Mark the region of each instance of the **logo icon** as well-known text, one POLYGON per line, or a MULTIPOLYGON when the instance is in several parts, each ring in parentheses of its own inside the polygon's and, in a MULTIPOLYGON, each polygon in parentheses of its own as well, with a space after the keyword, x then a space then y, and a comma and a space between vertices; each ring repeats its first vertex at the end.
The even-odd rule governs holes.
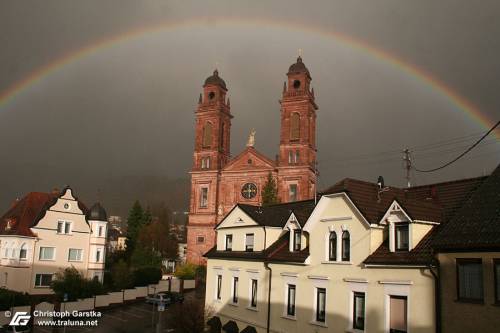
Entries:
POLYGON ((16 312, 11 320, 9 325, 14 326, 26 326, 29 321, 31 317, 28 313, 29 312, 16 312))

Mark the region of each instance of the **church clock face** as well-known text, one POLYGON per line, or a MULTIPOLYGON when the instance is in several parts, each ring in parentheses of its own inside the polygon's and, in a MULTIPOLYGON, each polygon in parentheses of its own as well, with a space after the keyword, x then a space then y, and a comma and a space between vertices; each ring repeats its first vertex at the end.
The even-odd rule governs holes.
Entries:
POLYGON ((248 183, 244 184, 241 190, 241 192, 242 196, 246 199, 250 199, 254 198, 257 194, 257 187, 255 184, 251 183, 248 183))

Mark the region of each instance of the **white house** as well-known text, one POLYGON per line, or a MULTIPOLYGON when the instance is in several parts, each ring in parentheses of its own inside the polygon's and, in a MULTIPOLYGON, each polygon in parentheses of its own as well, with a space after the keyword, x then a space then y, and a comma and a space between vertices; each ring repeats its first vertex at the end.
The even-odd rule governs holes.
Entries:
POLYGON ((107 226, 107 219, 105 209, 98 203, 88 210, 74 195, 73 190, 67 186, 62 192, 43 193, 39 192, 31 192, 21 199, 15 201, 7 212, 0 219, 0 285, 5 288, 32 294, 44 294, 51 293, 50 284, 54 275, 58 270, 73 266, 82 272, 85 277, 103 280, 107 226))

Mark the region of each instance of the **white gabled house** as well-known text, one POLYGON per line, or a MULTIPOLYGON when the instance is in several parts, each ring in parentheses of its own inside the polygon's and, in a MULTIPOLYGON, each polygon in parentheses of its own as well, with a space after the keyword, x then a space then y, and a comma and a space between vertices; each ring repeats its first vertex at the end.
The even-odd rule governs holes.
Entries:
POLYGON ((7 212, 0 217, 0 285, 5 288, 32 294, 46 294, 51 293, 50 284, 54 275, 58 270, 73 266, 82 272, 86 278, 96 278, 103 282, 107 226, 107 217, 104 208, 98 203, 88 210, 74 195, 71 187, 66 187, 62 192, 56 191, 49 193, 33 192, 29 193, 23 198, 15 201, 7 212))
POLYGON ((398 332, 434 332, 437 324, 435 299, 436 267, 430 243, 435 231, 457 208, 474 189, 480 178, 402 189, 351 179, 345 179, 323 193, 316 204, 313 200, 262 207, 237 204, 216 227, 217 245, 207 253, 207 274, 206 305, 214 309, 216 315, 208 321, 212 332, 398 332))

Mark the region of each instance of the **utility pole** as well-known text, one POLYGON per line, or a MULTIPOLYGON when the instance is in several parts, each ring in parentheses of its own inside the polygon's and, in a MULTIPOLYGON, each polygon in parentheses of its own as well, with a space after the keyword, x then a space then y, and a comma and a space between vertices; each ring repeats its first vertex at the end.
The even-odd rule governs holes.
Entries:
POLYGON ((404 167, 406 171, 406 173, 407 187, 410 188, 411 186, 411 182, 410 173, 412 165, 411 163, 412 163, 410 155, 410 150, 407 148, 406 147, 403 151, 403 160, 405 163, 404 167))

